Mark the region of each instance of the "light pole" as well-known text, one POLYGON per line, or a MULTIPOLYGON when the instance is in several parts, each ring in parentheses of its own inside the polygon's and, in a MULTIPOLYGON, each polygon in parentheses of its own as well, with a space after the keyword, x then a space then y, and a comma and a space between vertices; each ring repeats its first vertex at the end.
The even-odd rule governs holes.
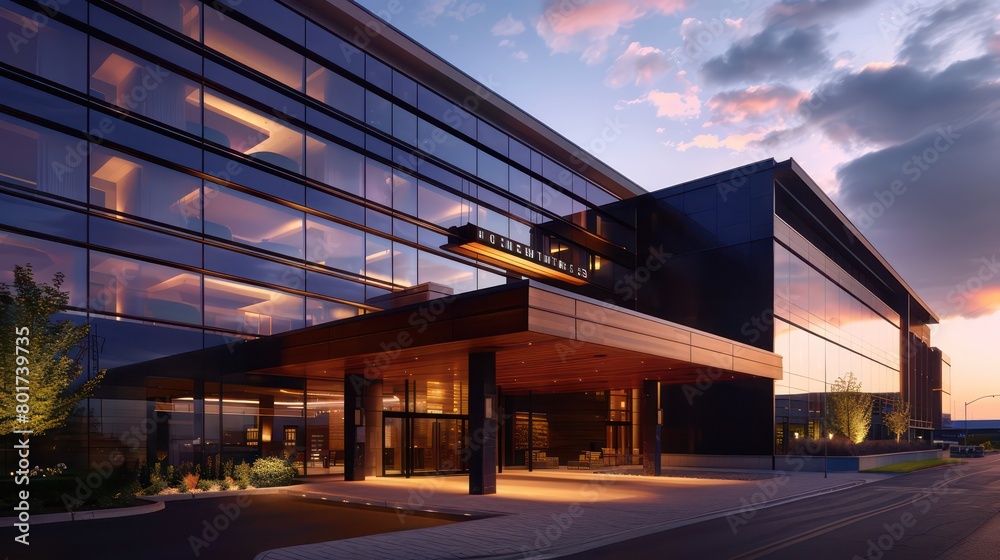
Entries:
POLYGON ((964 445, 968 445, 968 420, 967 409, 968 405, 982 399, 987 398, 996 397, 1000 396, 1000 395, 987 395, 972 400, 972 401, 965 402, 965 426, 964 445))

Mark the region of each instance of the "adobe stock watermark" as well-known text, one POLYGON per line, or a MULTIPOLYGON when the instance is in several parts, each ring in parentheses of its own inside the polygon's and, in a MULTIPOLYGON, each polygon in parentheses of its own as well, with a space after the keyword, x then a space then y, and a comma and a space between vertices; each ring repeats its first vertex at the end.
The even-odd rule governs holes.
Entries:
MULTIPOLYGON (((663 245, 655 247, 649 247, 644 264, 636 269, 633 274, 626 275, 618 280, 614 286, 615 294, 623 301, 629 301, 635 297, 641 287, 653 278, 653 274, 661 269, 672 254, 665 251, 663 245)), ((607 319, 607 309, 613 310, 620 305, 618 301, 610 298, 603 300, 603 304, 595 309, 587 308, 583 315, 588 321, 579 326, 579 335, 585 339, 596 333, 596 325, 605 323, 607 319)), ((559 342, 556 346, 556 351, 560 361, 564 362, 587 343, 583 340, 576 338, 571 340, 559 342)))
POLYGON ((866 541, 867 548, 863 556, 859 554, 853 555, 852 560, 880 560, 887 553, 895 548, 905 537, 909 529, 913 528, 918 522, 920 517, 927 514, 940 500, 940 496, 948 491, 948 485, 955 479, 965 475, 971 469, 967 464, 957 465, 944 469, 943 479, 930 487, 916 499, 910 502, 912 510, 904 511, 897 521, 883 524, 879 529, 885 530, 878 535, 866 541))
POLYGON ((908 182, 898 176, 890 182, 887 189, 883 190, 876 189, 872 194, 875 200, 861 207, 854 222, 858 228, 863 230, 868 228, 890 208, 908 191, 909 185, 915 183, 952 148, 962 136, 949 127, 937 128, 937 135, 923 151, 913 155, 902 164, 899 171, 908 182))
POLYGON ((584 485, 578 491, 580 500, 568 504, 564 512, 550 514, 551 521, 543 527, 536 528, 533 533, 533 546, 521 545, 519 551, 524 559, 531 559, 540 558, 554 547, 570 530, 579 518, 585 514, 583 503, 595 503, 617 482, 616 475, 599 474, 584 485))
POLYGON ((946 294, 946 301, 954 305, 955 310, 959 310, 966 306, 968 301, 973 300, 976 293, 980 291, 992 280, 1000 273, 1000 263, 997 259, 997 255, 994 254, 990 257, 980 257, 979 262, 983 264, 978 267, 977 271, 966 279, 960 282, 956 283, 955 287, 946 294))
POLYGON ((250 495, 244 494, 237 497, 231 502, 221 503, 218 507, 219 513, 209 519, 207 518, 202 521, 200 533, 190 533, 187 540, 194 556, 199 557, 205 549, 209 548, 220 538, 221 534, 230 528, 233 522, 239 518, 244 510, 252 505, 252 499, 250 495))
MULTIPOLYGON (((765 508, 768 503, 777 497, 781 489, 791 481, 791 477, 786 471, 781 471, 774 478, 757 481, 756 485, 758 489, 748 497, 740 498, 741 506, 739 510, 726 515, 726 520, 733 535, 737 534, 740 527, 748 524, 756 515, 758 511, 765 508)), ((808 457, 817 455, 821 448, 819 440, 807 440, 804 444, 800 444, 794 449, 794 453, 787 459, 787 464, 791 466, 791 472, 798 472, 805 468, 808 457)))
POLYGON ((69 3, 72 0, 38 0, 37 10, 28 21, 35 25, 23 24, 17 32, 12 31, 7 33, 7 40, 14 54, 19 54, 22 48, 27 45, 38 36, 42 29, 48 26, 50 20, 62 11, 62 7, 69 3))

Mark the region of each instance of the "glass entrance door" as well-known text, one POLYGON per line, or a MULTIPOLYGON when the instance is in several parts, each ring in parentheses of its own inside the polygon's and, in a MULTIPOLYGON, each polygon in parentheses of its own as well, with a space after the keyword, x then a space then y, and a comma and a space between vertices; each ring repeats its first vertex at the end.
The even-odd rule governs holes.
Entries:
POLYGON ((386 412, 384 417, 383 426, 383 476, 436 475, 467 473, 467 466, 463 459, 463 450, 468 425, 466 417, 433 414, 393 413, 386 412))

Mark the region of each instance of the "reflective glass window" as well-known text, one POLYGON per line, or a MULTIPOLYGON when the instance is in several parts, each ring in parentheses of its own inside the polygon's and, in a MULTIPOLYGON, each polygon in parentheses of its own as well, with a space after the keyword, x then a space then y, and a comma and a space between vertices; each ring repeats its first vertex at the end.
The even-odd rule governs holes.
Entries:
POLYGON ((416 178, 408 174, 393 169, 392 186, 393 190, 392 197, 392 207, 396 210, 412 216, 417 216, 417 182, 416 178))
POLYGON ((564 167, 545 157, 542 161, 542 176, 559 186, 568 189, 572 189, 572 174, 564 167))
POLYGON ((94 144, 91 152, 90 203, 113 211, 136 216, 179 227, 195 230, 200 230, 202 201, 201 196, 201 179, 94 144))
POLYGON ((417 86, 415 81, 393 69, 392 81, 393 79, 392 89, 393 95, 411 106, 417 106, 417 86))
POLYGON ((206 245, 204 249, 205 268, 226 274, 292 289, 303 290, 305 283, 304 271, 302 269, 282 264, 266 259, 256 257, 239 252, 206 245))
POLYGON ((413 247, 397 242, 393 242, 393 283, 399 286, 408 287, 417 285, 418 274, 417 249, 413 247))
POLYGON ((471 203, 452 194, 422 182, 418 182, 418 215, 420 219, 446 229, 450 227, 463 225, 470 222, 473 218, 471 203))
POLYGON ((302 204, 305 200, 305 187, 300 183, 258 168, 238 159, 206 151, 204 155, 204 164, 205 172, 222 180, 237 183, 250 189, 298 204, 302 204))
POLYGON ((84 91, 86 82, 86 35, 49 17, 6 1, 0 8, 0 34, 6 44, 0 50, 0 62, 4 63, 80 91, 84 91))
POLYGON ((427 114, 448 126, 463 133, 472 138, 476 138, 477 119, 463 109, 434 92, 418 84, 418 107, 427 114))
POLYGON ((29 231, 80 241, 86 241, 86 215, 80 212, 71 211, 35 201, 0 193, 0 206, 3 210, 0 214, 0 223, 29 231))
POLYGON ((366 171, 366 184, 365 197, 370 201, 389 207, 392 205, 392 191, 393 187, 392 174, 392 170, 388 166, 370 158, 367 158, 366 171))
POLYGON ((167 60, 192 72, 200 73, 202 62, 201 53, 186 48, 180 44, 157 33, 100 7, 91 1, 89 9, 89 25, 95 29, 106 33, 126 45, 137 45, 145 51, 162 60, 167 60))
POLYGON ((165 233, 153 231, 126 223, 120 220, 112 220, 90 216, 90 243, 135 254, 140 256, 161 259, 191 266, 200 267, 202 263, 202 248, 201 243, 165 233))
POLYGON ((296 90, 302 90, 304 57, 296 52, 208 7, 204 20, 204 41, 207 46, 296 90))
POLYGON ((332 221, 311 216, 307 219, 306 248, 306 259, 310 262, 361 275, 364 275, 365 251, 364 232, 332 221))
POLYGON ((43 119, 49 120, 64 125, 73 129, 83 131, 87 129, 87 108, 81 105, 41 90, 28 84, 0 76, 0 98, 7 107, 43 119))
POLYGON ((477 278, 476 269, 468 265, 462 264, 425 251, 418 251, 418 283, 434 282, 451 287, 456 294, 475 290, 477 286, 477 278))
POLYGON ((525 201, 529 201, 531 197, 531 180, 527 174, 510 166, 509 173, 509 192, 513 195, 525 201))
POLYGON ((196 324, 201 324, 201 276, 173 268, 91 250, 90 263, 90 308, 95 311, 196 324))
POLYGON ((311 60, 307 60, 306 67, 306 94, 331 107, 360 120, 365 120, 365 91, 363 87, 334 71, 311 60))
POLYGON ((14 265, 32 265, 35 281, 50 284, 57 273, 63 273, 64 279, 61 290, 69 293, 68 305, 82 308, 86 306, 87 293, 86 278, 86 253, 84 249, 12 233, 2 232, 0 236, 0 281, 12 286, 14 265))
POLYGON ((372 209, 366 209, 365 214, 366 215, 365 224, 368 227, 388 234, 392 232, 392 218, 388 214, 372 209))
POLYGON ((307 191, 307 207, 357 224, 364 225, 365 221, 365 209, 359 205, 318 189, 310 188, 307 191))
POLYGON ((268 335, 304 327, 304 297, 275 290, 206 276, 204 289, 205 295, 205 325, 212 327, 256 335, 268 335))
POLYGON ((467 142, 437 126, 418 118, 418 148, 464 170, 472 173, 476 173, 476 148, 467 142))
POLYGON ((315 180, 345 192, 360 196, 364 195, 364 177, 365 157, 360 153, 323 138, 310 134, 307 141, 307 176, 315 180))
POLYGON ((291 99, 281 88, 273 88, 211 59, 206 59, 204 63, 204 73, 205 81, 220 85, 232 91, 238 92, 245 98, 252 99, 259 105, 266 105, 270 113, 277 116, 284 115, 301 120, 305 118, 305 105, 300 101, 291 99))
POLYGON ((392 283, 392 242, 385 238, 370 234, 366 234, 366 276, 369 278, 382 281, 388 283, 392 283))
POLYGON ((587 200, 595 206, 600 206, 614 202, 618 200, 618 198, 599 187, 591 183, 588 183, 587 188, 587 200))
POLYGON ((291 257, 301 258, 303 254, 303 213, 238 191, 207 182, 205 186, 204 223, 204 233, 225 240, 235 241, 291 257))
POLYGON ((483 121, 479 119, 478 124, 478 141, 482 144, 494 150, 504 157, 508 156, 508 144, 509 136, 483 121))
POLYGON ((508 188, 508 164, 492 156, 481 150, 478 150, 478 176, 484 180, 496 186, 506 189, 508 188))
POLYGON ((53 131, 15 118, 0 114, 0 144, 3 148, 0 158, 0 179, 18 186, 81 201, 86 201, 86 173, 87 141, 53 131))
POLYGON ((92 331, 105 340, 100 357, 100 368, 113 368, 201 349, 202 345, 202 333, 200 329, 195 329, 145 323, 123 319, 106 319, 95 317, 91 319, 92 331))
POLYGON ((204 139, 210 141, 295 173, 302 173, 304 135, 302 130, 272 116, 259 111, 212 90, 206 90, 204 98, 205 109, 204 130, 204 139))
POLYGON ((366 92, 366 123, 388 134, 392 132, 392 105, 390 101, 370 91, 366 92))
MULTIPOLYGON (((547 185, 543 185, 542 190, 542 207, 555 215, 567 218, 572 214, 572 206, 571 199, 563 192, 547 185)), ((606 233, 601 237, 609 238, 606 233)))
POLYGON ((315 271, 307 271, 306 275, 307 289, 310 293, 326 295, 327 296, 349 301, 365 302, 365 290, 364 284, 315 271))
MULTIPOLYGON (((393 136, 399 140, 411 146, 416 146, 417 140, 417 119, 416 115, 397 105, 393 105, 392 109, 393 113, 392 132, 393 136)), ((411 164, 410 168, 414 168, 411 164)))
POLYGON ((189 168, 200 170, 202 165, 202 147, 164 135, 153 129, 128 120, 117 114, 111 114, 99 109, 90 109, 88 113, 90 131, 103 131, 103 139, 134 149, 141 153, 161 158, 189 168))
POLYGON ((510 159, 525 168, 530 168, 531 159, 530 154, 530 149, 522 143, 512 138, 509 141, 509 155, 510 159))
POLYGON ((355 306, 313 298, 307 298, 306 303, 306 326, 316 325, 360 315, 363 311, 355 306))
POLYGON ((306 45, 308 49, 318 54, 339 67, 344 68, 359 76, 363 76, 365 67, 365 55, 350 43, 312 22, 306 21, 306 45))
POLYGON ((201 3, 195 0, 116 0, 117 3, 124 5, 165 26, 198 41, 201 35, 201 3))

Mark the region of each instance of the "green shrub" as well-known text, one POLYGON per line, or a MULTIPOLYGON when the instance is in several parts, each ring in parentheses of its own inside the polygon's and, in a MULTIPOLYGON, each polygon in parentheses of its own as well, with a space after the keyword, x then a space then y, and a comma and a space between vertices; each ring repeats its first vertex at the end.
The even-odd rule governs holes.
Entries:
POLYGON ((240 464, 235 466, 233 478, 234 478, 239 489, 245 489, 249 486, 251 478, 251 466, 242 460, 240 464))
POLYGON ((283 459, 276 457, 258 458, 254 463, 251 469, 251 475, 250 482, 256 487, 265 487, 286 486, 291 484, 293 479, 297 474, 296 469, 283 459))
POLYGON ((219 480, 219 486, 220 490, 225 491, 230 489, 233 484, 232 478, 228 476, 219 480))
POLYGON ((234 473, 235 465, 233 459, 227 459, 222 465, 221 471, 219 475, 219 479, 230 478, 235 478, 234 473))
POLYGON ((213 480, 207 479, 201 479, 196 483, 196 488, 201 491, 210 491, 212 487, 218 482, 213 480))

